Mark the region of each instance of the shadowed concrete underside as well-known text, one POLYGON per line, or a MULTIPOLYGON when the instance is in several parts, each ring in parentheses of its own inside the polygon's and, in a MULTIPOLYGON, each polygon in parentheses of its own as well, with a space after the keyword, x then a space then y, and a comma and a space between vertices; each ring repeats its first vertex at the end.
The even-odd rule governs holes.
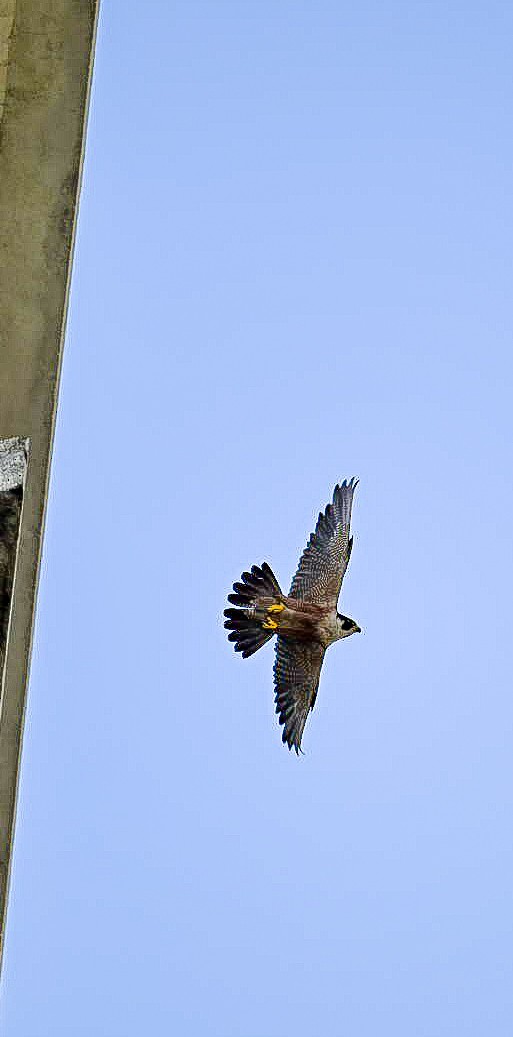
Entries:
POLYGON ((4 944, 6 907, 33 620, 55 416, 71 263, 98 6, 97 0, 0 0, 0 439, 30 439, 30 455, 21 510, 20 490, 0 490, 4 522, 4 589, 11 598, 0 711, 0 956, 4 944), (21 513, 21 526, 17 538, 16 577, 12 586, 16 531, 21 513))

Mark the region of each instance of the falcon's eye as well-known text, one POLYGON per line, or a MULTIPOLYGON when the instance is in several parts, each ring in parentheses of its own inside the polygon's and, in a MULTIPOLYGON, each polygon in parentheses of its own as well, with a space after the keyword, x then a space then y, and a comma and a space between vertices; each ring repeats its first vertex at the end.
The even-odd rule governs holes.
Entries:
POLYGON ((342 623, 343 629, 347 631, 351 629, 353 625, 353 621, 350 619, 346 617, 341 617, 342 619, 342 623))

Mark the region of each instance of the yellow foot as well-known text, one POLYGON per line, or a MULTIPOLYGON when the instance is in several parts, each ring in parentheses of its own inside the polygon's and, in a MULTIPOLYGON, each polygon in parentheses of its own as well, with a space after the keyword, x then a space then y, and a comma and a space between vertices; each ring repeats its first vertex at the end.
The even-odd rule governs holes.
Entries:
POLYGON ((267 621, 262 624, 263 629, 266 629, 273 630, 277 629, 278 625, 273 619, 269 618, 267 621))
POLYGON ((286 607, 282 604, 276 604, 269 606, 267 610, 268 613, 278 613, 282 612, 285 608, 286 607))

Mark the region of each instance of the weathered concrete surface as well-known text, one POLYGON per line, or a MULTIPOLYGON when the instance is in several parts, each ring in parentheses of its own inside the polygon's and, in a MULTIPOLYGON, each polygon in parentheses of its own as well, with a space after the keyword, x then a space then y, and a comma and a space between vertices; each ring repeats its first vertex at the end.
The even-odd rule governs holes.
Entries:
POLYGON ((16 0, 0 0, 0 121, 3 113, 5 93, 7 79, 8 57, 10 39, 14 22, 15 4, 16 0))
POLYGON ((3 947, 6 905, 34 609, 57 396, 86 117, 98 7, 98 0, 0 0, 0 27, 2 43, 9 37, 3 111, 0 118, 0 438, 18 436, 30 438, 30 455, 25 491, 0 716, 0 955, 3 947))

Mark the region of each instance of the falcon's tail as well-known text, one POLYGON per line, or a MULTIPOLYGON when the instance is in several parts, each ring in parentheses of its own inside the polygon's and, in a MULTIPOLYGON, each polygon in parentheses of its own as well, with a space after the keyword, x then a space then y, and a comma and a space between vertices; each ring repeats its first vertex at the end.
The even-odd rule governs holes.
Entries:
POLYGON ((272 637, 277 625, 272 618, 273 611, 284 607, 276 604, 282 595, 279 585, 269 565, 265 561, 261 567, 254 565, 250 572, 244 572, 241 577, 242 583, 235 583, 233 587, 234 593, 228 595, 228 600, 238 607, 226 609, 224 614, 227 618, 224 626, 229 630, 228 639, 234 643, 235 651, 241 652, 243 658, 251 656, 272 637))

